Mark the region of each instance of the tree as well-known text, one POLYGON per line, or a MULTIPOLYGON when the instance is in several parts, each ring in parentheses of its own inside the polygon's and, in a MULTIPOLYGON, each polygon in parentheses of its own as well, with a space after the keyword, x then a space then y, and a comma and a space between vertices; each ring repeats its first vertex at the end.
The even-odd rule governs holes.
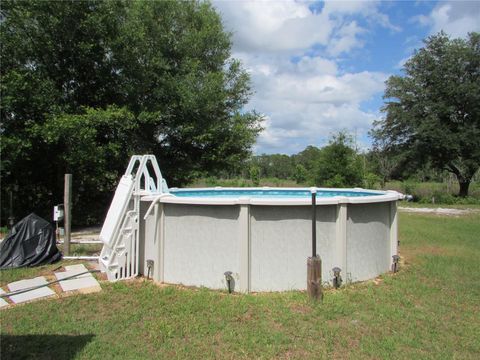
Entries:
POLYGON ((292 159, 290 156, 283 154, 263 154, 258 156, 254 156, 252 160, 259 168, 261 177, 271 178, 288 179, 293 176, 294 168, 294 164, 292 159))
POLYGON ((73 209, 75 217, 82 219, 87 223, 91 223, 104 216, 105 209, 91 204, 106 204, 112 198, 111 189, 118 184, 118 174, 125 171, 125 165, 133 151, 133 145, 130 138, 130 134, 138 129, 139 125, 132 113, 125 108, 111 106, 106 109, 100 109, 84 108, 81 114, 62 114, 48 119, 43 126, 37 126, 32 131, 38 131, 38 137, 43 138, 46 144, 54 146, 59 152, 54 164, 59 172, 57 186, 61 191, 63 184, 62 171, 75 174, 76 190, 73 194, 73 203, 78 205, 73 209))
POLYGON ((451 172, 455 175, 459 183, 459 196, 463 197, 467 196, 470 182, 480 166, 480 33, 470 33, 467 39, 451 39, 442 32, 426 39, 424 48, 417 50, 404 66, 404 76, 391 76, 388 80, 384 97, 387 101, 382 111, 387 115, 375 123, 372 134, 377 145, 383 142, 382 150, 386 153, 391 152, 401 154, 404 163, 416 164, 420 166, 430 162, 434 168, 451 172))
POLYGON ((307 171, 303 165, 299 164, 297 164, 295 168, 294 178, 297 184, 302 184, 306 182, 308 178, 308 174, 307 171))
POLYGON ((362 165, 353 147, 352 138, 345 132, 340 132, 337 134, 333 135, 328 145, 321 149, 319 160, 316 162, 314 171, 315 177, 315 183, 319 186, 337 187, 358 186, 362 186, 362 165))
POLYGON ((250 179, 251 179, 254 186, 258 186, 260 182, 260 169, 258 166, 254 165, 253 164, 250 168, 249 173, 250 179))
POLYGON ((316 164, 320 158, 321 154, 321 149, 311 145, 308 145, 304 150, 297 154, 292 156, 296 164, 300 164, 306 169, 309 174, 313 174, 312 173, 316 164))
MULTIPOLYGON (((220 17, 209 3, 193 1, 33 1, 23 2, 6 0, 1 3, 3 20, 0 24, 1 97, 0 102, 2 152, 1 173, 3 194, 18 188, 15 198, 18 216, 33 210, 44 216, 50 216, 51 206, 61 201, 63 172, 70 171, 74 174, 74 192, 79 193, 89 158, 88 151, 96 144, 99 149, 123 149, 112 158, 110 151, 99 151, 95 156, 94 183, 106 186, 92 187, 92 197, 101 199, 95 208, 105 209, 115 181, 128 163, 128 156, 134 153, 155 153, 169 184, 180 186, 202 173, 227 170, 236 166, 249 156, 257 135, 261 129, 261 117, 256 113, 242 111, 251 93, 249 76, 238 61, 231 58, 231 35, 224 31, 220 17), (79 134, 86 135, 87 150, 73 143, 85 141, 79 134)), ((84 194, 74 202, 74 211, 88 207, 90 199, 84 194)))

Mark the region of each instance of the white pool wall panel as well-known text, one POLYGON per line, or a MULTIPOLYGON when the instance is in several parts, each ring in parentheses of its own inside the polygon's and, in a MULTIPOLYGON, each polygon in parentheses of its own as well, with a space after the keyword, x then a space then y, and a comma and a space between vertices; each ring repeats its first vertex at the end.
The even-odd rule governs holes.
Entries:
POLYGON ((235 279, 239 277, 240 263, 239 255, 240 249, 239 232, 240 234, 239 211, 239 206, 212 206, 190 205, 168 204, 165 208, 165 220, 164 235, 166 240, 164 247, 164 282, 207 287, 215 289, 224 289, 226 286, 224 273, 231 270, 235 279))
POLYGON ((390 203, 377 203, 375 204, 349 204, 347 212, 347 223, 346 280, 353 282, 367 280, 386 272, 390 269, 390 243, 389 235, 390 203))
MULTIPOLYGON (((311 207, 305 206, 251 206, 251 291, 277 291, 301 289, 305 288, 307 276, 307 257, 311 256, 312 246, 311 240, 312 234, 311 207)), ((322 206, 317 209, 317 251, 323 261, 322 268, 322 279, 329 279, 329 271, 332 267, 333 243, 328 240, 335 237, 335 206, 322 206)))

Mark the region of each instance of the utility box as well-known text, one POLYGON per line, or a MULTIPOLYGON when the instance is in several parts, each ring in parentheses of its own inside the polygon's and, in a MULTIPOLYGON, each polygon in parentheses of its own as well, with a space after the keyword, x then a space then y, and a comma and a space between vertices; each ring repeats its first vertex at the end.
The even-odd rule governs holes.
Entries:
POLYGON ((53 220, 58 222, 64 219, 64 210, 63 205, 58 205, 54 206, 53 216, 53 220))

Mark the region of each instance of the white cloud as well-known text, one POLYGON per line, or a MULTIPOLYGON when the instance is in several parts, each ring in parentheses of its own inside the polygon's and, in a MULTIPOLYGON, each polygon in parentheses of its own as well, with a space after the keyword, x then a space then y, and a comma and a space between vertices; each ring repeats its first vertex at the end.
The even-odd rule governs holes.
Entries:
POLYGON ((345 25, 340 28, 336 36, 331 40, 330 45, 327 50, 329 55, 336 56, 342 53, 347 52, 356 47, 363 47, 363 41, 358 36, 366 32, 366 30, 357 25, 356 21, 353 21, 345 25))
POLYGON ((325 144, 332 133, 344 129, 348 129, 353 132, 356 131, 358 136, 362 136, 366 135, 373 120, 378 118, 378 114, 363 111, 353 104, 344 104, 337 106, 326 103, 322 104, 300 103, 288 103, 283 105, 281 110, 275 115, 281 121, 273 122, 269 117, 266 122, 266 129, 260 136, 257 142, 257 152, 265 152, 296 153, 302 150, 308 145, 312 145, 319 146, 325 144), (295 124, 290 120, 295 118, 295 124))
POLYGON ((265 131, 258 137, 257 152, 283 152, 292 153, 300 151, 310 144, 320 145, 331 133, 343 129, 356 130, 361 134, 366 134, 370 128, 373 121, 379 114, 361 110, 361 103, 370 100, 374 95, 383 91, 387 74, 371 72, 349 73, 339 74, 338 70, 332 61, 318 57, 311 58, 303 57, 296 64, 284 58, 284 64, 280 59, 276 59, 275 65, 270 66, 268 72, 264 72, 265 65, 255 57, 244 57, 243 60, 252 73, 256 94, 248 106, 266 114, 265 131))
POLYGON ((381 13, 378 9, 379 1, 342 1, 326 1, 324 9, 325 13, 332 15, 335 15, 342 18, 348 15, 353 15, 357 14, 368 20, 369 22, 376 23, 385 28, 387 28, 394 32, 397 32, 403 30, 399 27, 391 23, 388 15, 381 13))
POLYGON ((399 27, 392 25, 387 15, 378 11, 378 2, 368 1, 338 1, 326 2, 321 12, 314 12, 309 9, 309 2, 293 1, 215 1, 214 5, 219 11, 226 27, 233 32, 234 46, 235 51, 260 51, 264 52, 275 51, 291 52, 305 49, 317 44, 327 46, 332 38, 335 39, 332 45, 338 49, 331 54, 336 55, 340 52, 347 51, 354 47, 363 45, 357 37, 366 31, 354 21, 349 21, 345 18, 354 15, 358 15, 393 31, 400 31, 399 27))
POLYGON ((238 51, 293 51, 307 48, 315 44, 327 44, 335 23, 324 14, 313 14, 308 7, 308 3, 288 1, 235 1, 231 2, 223 1, 214 2, 216 8, 220 11, 223 20, 227 28, 233 31, 234 49, 238 51))
POLYGON ((417 22, 421 25, 430 27, 430 33, 432 34, 437 33, 442 30, 454 38, 461 37, 466 37, 469 32, 476 31, 480 31, 480 3, 476 1, 450 1, 448 2, 441 2, 434 7, 430 14, 415 16, 413 20, 417 22))
POLYGON ((342 129, 357 130, 359 135, 366 134, 374 118, 378 118, 378 114, 362 110, 362 103, 383 92, 386 74, 374 72, 345 72, 339 65, 338 55, 347 56, 354 49, 362 48, 369 30, 361 24, 373 24, 392 31, 400 31, 398 27, 391 24, 387 15, 380 12, 378 3, 370 1, 344 1, 326 2, 320 11, 310 11, 309 2, 293 1, 235 1, 231 2, 219 1, 213 4, 220 11, 226 29, 233 32, 233 57, 241 59, 245 67, 251 75, 255 92, 247 108, 256 110, 265 115, 265 129, 259 137, 256 147, 257 152, 272 152, 293 153, 303 150, 308 144, 321 145, 332 133, 342 129))

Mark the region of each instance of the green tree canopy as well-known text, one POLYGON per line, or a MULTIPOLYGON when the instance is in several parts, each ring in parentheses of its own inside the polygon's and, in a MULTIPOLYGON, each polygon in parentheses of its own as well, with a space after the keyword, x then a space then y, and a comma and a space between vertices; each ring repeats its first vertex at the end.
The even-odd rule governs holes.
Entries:
POLYGON ((6 1, 0 3, 4 19, 0 25, 1 97, 0 108, 1 114, 2 190, 4 194, 17 188, 16 199, 17 217, 33 210, 48 217, 52 205, 61 201, 63 174, 68 171, 74 174, 74 192, 80 195, 87 181, 92 192, 89 196, 81 195, 74 204, 74 214, 88 207, 92 197, 100 199, 96 207, 103 209, 118 176, 133 153, 152 153, 156 155, 168 181, 176 186, 184 184, 200 173, 220 171, 234 167, 250 155, 250 150, 260 129, 261 117, 254 112, 241 111, 251 93, 249 76, 238 61, 231 58, 231 35, 224 31, 220 17, 208 2, 184 1, 6 1))
POLYGON ((317 163, 320 158, 322 150, 315 146, 309 145, 302 151, 297 154, 292 156, 297 164, 301 165, 306 169, 309 174, 312 174, 316 163, 317 163))
POLYGON ((314 175, 315 173, 315 184, 318 186, 337 187, 358 186, 362 186, 362 172, 361 163, 354 148, 353 150, 352 140, 346 132, 340 132, 337 134, 333 135, 328 145, 322 148, 319 159, 315 164, 314 175))
POLYGON ((403 161, 421 166, 429 162, 434 168, 446 170, 456 175, 460 186, 459 196, 467 196, 470 181, 480 166, 480 33, 470 33, 467 39, 451 39, 442 32, 426 39, 424 48, 417 51, 404 65, 404 76, 392 76, 388 79, 385 94, 386 104, 383 109, 386 115, 384 119, 377 121, 372 132, 376 145, 386 154, 401 155, 403 161))

